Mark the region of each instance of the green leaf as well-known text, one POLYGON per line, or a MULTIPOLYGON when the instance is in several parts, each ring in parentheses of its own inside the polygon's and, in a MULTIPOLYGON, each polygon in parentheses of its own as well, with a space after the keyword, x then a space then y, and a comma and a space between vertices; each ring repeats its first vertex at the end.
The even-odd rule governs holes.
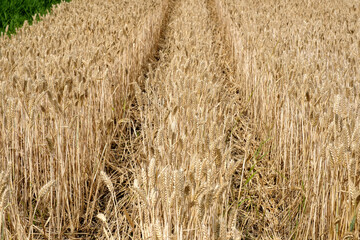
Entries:
POLYGON ((255 171, 247 180, 245 184, 246 186, 248 184, 257 172, 255 171))
POLYGON ((355 225, 357 214, 355 214, 350 224, 350 232, 353 232, 355 229, 355 225))

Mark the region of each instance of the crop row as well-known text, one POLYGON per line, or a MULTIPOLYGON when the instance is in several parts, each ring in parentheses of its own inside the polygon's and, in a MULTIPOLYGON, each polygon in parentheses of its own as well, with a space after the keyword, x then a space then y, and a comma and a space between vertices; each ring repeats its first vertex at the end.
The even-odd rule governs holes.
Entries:
POLYGON ((143 138, 143 168, 137 170, 133 189, 137 200, 133 203, 137 213, 135 221, 140 232, 135 236, 158 239, 225 239, 229 237, 239 238, 236 222, 237 216, 236 208, 231 208, 229 203, 230 187, 233 173, 240 162, 236 163, 231 157, 232 142, 226 137, 233 121, 234 101, 226 86, 228 78, 222 71, 224 49, 211 17, 212 12, 207 1, 185 1, 176 2, 164 37, 165 41, 159 53, 159 60, 151 66, 147 75, 143 80, 143 88, 138 86, 136 97, 140 109, 143 138))
MULTIPOLYGON (((11 39, 4 35, 0 40, 0 93, 2 97, 0 101, 0 157, 1 181, 0 224, 4 238, 21 238, 25 236, 37 238, 63 238, 64 234, 87 233, 101 233, 101 226, 94 220, 98 210, 107 213, 112 210, 107 204, 105 208, 102 199, 108 196, 98 173, 110 164, 107 160, 114 136, 122 136, 131 131, 132 108, 134 104, 130 84, 137 79, 143 65, 156 47, 167 6, 166 1, 99 1, 75 1, 58 5, 51 15, 44 16, 42 21, 35 25, 22 27, 11 39)), ((118 145, 124 144, 125 139, 119 138, 118 145)))
POLYGON ((252 204, 264 209, 264 219, 258 219, 256 209, 252 210, 250 205, 244 205, 249 221, 244 223, 244 229, 253 236, 292 237, 299 239, 336 239, 348 237, 358 237, 360 224, 359 199, 360 164, 359 159, 360 136, 359 95, 359 42, 359 7, 353 2, 347 1, 340 5, 337 1, 252 1, 216 0, 219 19, 226 32, 227 40, 232 45, 234 60, 237 66, 238 91, 250 102, 246 114, 254 125, 254 132, 262 139, 270 139, 265 146, 268 151, 266 158, 256 164, 256 168, 263 169, 254 179, 252 187, 259 190, 252 193, 252 204))

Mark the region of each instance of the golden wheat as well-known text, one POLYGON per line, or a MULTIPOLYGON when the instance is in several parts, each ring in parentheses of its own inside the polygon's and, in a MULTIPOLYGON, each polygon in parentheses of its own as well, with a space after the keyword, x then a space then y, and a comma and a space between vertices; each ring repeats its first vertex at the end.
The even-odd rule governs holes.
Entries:
POLYGON ((27 23, 10 38, 4 35, 0 37, 0 180, 0 236, 6 239, 248 239, 360 239, 360 122, 359 94, 360 14, 359 1, 271 0, 262 1, 236 0, 119 0, 75 0, 70 3, 61 3, 31 27, 27 23))
MULTIPOLYGON (((3 98, 0 104, 1 128, 0 140, 1 162, 1 169, 6 169, 8 162, 12 173, 9 185, 12 195, 0 193, 4 199, 8 196, 10 205, 1 214, 1 219, 7 218, 4 233, 6 238, 62 238, 79 234, 102 236, 101 231, 91 226, 96 212, 103 210, 113 224, 109 224, 107 231, 115 231, 120 236, 120 230, 129 231, 120 214, 110 215, 118 209, 127 208, 132 198, 126 197, 115 202, 115 206, 104 203, 102 199, 107 199, 108 195, 96 177, 100 173, 113 197, 124 188, 112 183, 104 171, 111 171, 111 175, 119 176, 125 172, 126 177, 130 175, 129 165, 118 166, 113 170, 117 163, 112 158, 112 150, 117 137, 119 147, 137 142, 124 137, 131 129, 136 117, 131 109, 134 103, 134 95, 130 83, 136 81, 156 48, 167 5, 167 1, 79 1, 61 4, 54 8, 52 14, 42 17, 42 21, 30 26, 26 24, 13 37, 1 36, 0 43, 1 94, 3 98), (39 205, 34 208, 32 203, 37 195, 39 205), (46 204, 39 199, 46 197, 46 204)), ((131 147, 130 152, 135 152, 137 147, 131 147)), ((128 188, 126 195, 132 194, 128 188)), ((101 230, 102 226, 96 225, 101 230)))
MULTIPOLYGON (((359 60, 353 53, 359 50, 356 44, 359 8, 356 3, 348 1, 340 6, 336 1, 324 2, 309 1, 305 3, 301 1, 249 1, 215 0, 218 17, 225 33, 224 41, 232 45, 233 59, 237 63, 236 76, 240 96, 250 102, 246 112, 254 126, 253 131, 261 139, 271 138, 270 142, 264 146, 270 154, 256 163, 257 173, 252 180, 252 193, 261 198, 255 201, 257 206, 263 209, 269 200, 281 201, 271 208, 272 214, 267 215, 262 221, 272 223, 277 219, 270 229, 259 221, 242 223, 247 233, 253 237, 278 236, 300 239, 337 239, 344 238, 349 230, 353 232, 352 237, 359 236, 358 225, 354 226, 348 216, 354 216, 354 208, 349 205, 352 196, 345 193, 349 183, 359 184, 358 169, 353 163, 348 172, 343 166, 348 165, 351 157, 358 158, 351 135, 356 131, 358 106, 357 79, 359 74, 355 67, 359 60), (323 154, 326 148, 330 150, 328 155, 323 154), (297 211, 288 206, 299 206, 297 211), (336 16, 329 13, 336 12, 336 16), (276 209, 283 209, 279 213, 276 209), (252 232, 255 227, 258 231, 252 232)), ((239 196, 251 199, 240 185, 239 196)), ((247 215, 256 217, 247 207, 247 215)), ((244 178, 242 173, 239 178, 244 178)))

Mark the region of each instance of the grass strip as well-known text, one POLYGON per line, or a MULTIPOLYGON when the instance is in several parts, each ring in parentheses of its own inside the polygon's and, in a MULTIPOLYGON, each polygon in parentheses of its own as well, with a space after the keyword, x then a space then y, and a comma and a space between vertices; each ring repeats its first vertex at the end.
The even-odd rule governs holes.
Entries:
MULTIPOLYGON (((40 19, 40 15, 42 16, 52 11, 51 10, 52 5, 57 4, 61 2, 61 0, 0 0, 0 32, 5 32, 8 25, 7 35, 11 36, 9 35, 16 33, 16 29, 21 27, 24 23, 26 19, 30 25, 33 23, 33 17, 36 13, 36 20, 39 21, 40 19)), ((66 2, 70 2, 72 0, 65 0, 66 2)))

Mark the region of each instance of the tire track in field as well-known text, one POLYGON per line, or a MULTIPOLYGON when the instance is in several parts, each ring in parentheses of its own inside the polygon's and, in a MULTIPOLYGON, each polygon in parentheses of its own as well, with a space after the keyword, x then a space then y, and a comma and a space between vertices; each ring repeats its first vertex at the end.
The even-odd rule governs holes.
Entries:
MULTIPOLYGON (((110 229, 121 229, 120 235, 114 235, 113 237, 122 239, 127 234, 126 240, 130 236, 140 236, 136 228, 132 219, 136 218, 136 214, 133 210, 131 203, 133 199, 133 194, 130 187, 133 183, 134 177, 134 169, 140 168, 141 161, 142 157, 140 148, 143 137, 139 134, 143 128, 140 116, 141 100, 135 98, 131 106, 130 114, 131 114, 129 123, 126 126, 126 135, 119 135, 114 138, 110 153, 111 159, 108 164, 110 171, 121 173, 121 176, 118 177, 117 184, 119 187, 116 191, 116 198, 121 209, 119 211, 124 218, 120 219, 114 215, 110 225, 110 229)), ((140 66, 141 70, 138 75, 131 76, 132 83, 136 87, 131 90, 132 92, 145 91, 143 79, 147 74, 149 70, 149 66, 156 64, 159 59, 159 53, 163 50, 163 45, 166 40, 166 33, 169 27, 169 21, 177 4, 178 1, 172 0, 164 0, 163 3, 166 9, 163 17, 161 20, 159 32, 158 36, 155 36, 155 43, 151 50, 145 58, 140 66)), ((145 31, 153 32, 152 25, 148 30, 145 26, 145 31)), ((146 41, 145 37, 144 39, 137 41, 146 41)))
MULTIPOLYGON (((213 26, 213 40, 214 44, 218 50, 215 55, 226 81, 224 82, 226 90, 233 100, 235 105, 232 118, 232 122, 231 127, 228 132, 232 143, 231 157, 237 161, 241 161, 241 165, 251 154, 257 144, 253 135, 255 135, 252 128, 250 121, 246 115, 247 106, 246 101, 240 91, 238 82, 241 81, 236 72, 236 64, 238 64, 234 58, 231 43, 225 30, 221 24, 216 8, 215 1, 213 0, 207 0, 207 7, 210 14, 211 22, 213 26)), ((233 181, 234 186, 238 191, 241 183, 241 172, 236 172, 233 181)), ((236 197, 232 197, 230 201, 234 201, 239 200, 236 193, 236 197)))
POLYGON ((232 180, 232 187, 233 195, 229 200, 233 203, 237 201, 239 214, 237 221, 242 236, 258 236, 265 232, 269 233, 269 227, 282 221, 282 213, 280 209, 284 208, 283 203, 275 200, 281 192, 277 190, 276 183, 276 176, 270 168, 271 162, 269 156, 271 149, 268 142, 271 138, 269 136, 265 139, 264 129, 259 130, 255 123, 251 118, 251 112, 253 107, 250 103, 251 97, 247 98, 243 86, 244 76, 237 70, 245 63, 240 61, 239 54, 241 54, 237 40, 242 34, 235 30, 236 28, 227 11, 225 11, 221 5, 221 1, 215 0, 208 0, 208 6, 212 15, 214 24, 220 34, 215 34, 217 40, 221 42, 225 46, 227 54, 226 58, 230 63, 229 86, 228 90, 234 98, 237 106, 234 115, 234 124, 231 130, 231 134, 233 142, 231 155, 235 159, 241 162, 239 168, 235 173, 232 180), (258 217, 259 213, 265 216, 260 219, 258 217))
POLYGON ((249 106, 248 101, 242 93, 239 84, 242 79, 237 73, 238 62, 234 55, 234 51, 229 33, 224 23, 227 20, 221 19, 219 14, 215 0, 207 0, 207 6, 211 16, 212 23, 214 26, 214 42, 218 45, 219 53, 217 56, 224 75, 226 76, 226 89, 228 93, 232 98, 234 102, 234 110, 232 113, 232 123, 228 132, 231 143, 231 158, 237 162, 238 168, 235 170, 231 180, 231 194, 229 196, 229 205, 238 205, 236 221, 236 227, 241 230, 235 234, 240 240, 244 233, 244 226, 247 224, 253 224, 254 219, 248 215, 246 208, 248 209, 247 200, 258 197, 259 192, 254 192, 250 193, 247 186, 248 180, 253 178, 259 169, 257 168, 252 172, 252 165, 256 163, 256 156, 253 155, 259 145, 258 137, 250 120, 247 114, 249 106))
POLYGON ((237 212, 229 208, 229 198, 232 175, 241 162, 230 159, 233 146, 230 130, 235 121, 234 114, 237 106, 228 88, 228 77, 231 73, 225 66, 229 65, 223 56, 225 47, 214 35, 216 31, 205 0, 195 1, 185 0, 179 2, 169 20, 169 27, 165 32, 163 45, 159 52, 158 62, 150 65, 144 81, 143 90, 137 85, 137 99, 140 104, 140 109, 143 140, 143 154, 145 161, 142 169, 137 172, 134 187, 138 201, 133 203, 138 212, 137 223, 144 239, 155 236, 159 238, 196 239, 223 238, 228 234, 237 235, 237 230, 233 227, 237 212))

